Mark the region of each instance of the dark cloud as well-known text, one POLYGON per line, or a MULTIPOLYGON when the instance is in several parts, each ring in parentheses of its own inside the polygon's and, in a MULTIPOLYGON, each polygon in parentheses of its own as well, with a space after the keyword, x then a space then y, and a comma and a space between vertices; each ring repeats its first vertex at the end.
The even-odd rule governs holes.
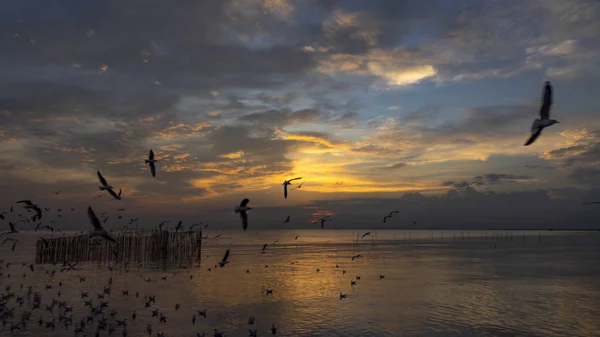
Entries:
POLYGON ((318 123, 320 119, 324 117, 324 114, 312 109, 304 109, 291 112, 276 110, 270 110, 262 112, 252 113, 238 118, 242 121, 259 124, 263 126, 280 127, 301 123, 318 123))
POLYGON ((489 173, 484 175, 475 177, 470 181, 462 180, 464 181, 446 181, 442 182, 442 186, 454 187, 452 188, 457 189, 463 190, 471 188, 475 186, 482 186, 497 185, 501 184, 510 183, 524 182, 531 181, 533 178, 529 176, 521 175, 502 174, 494 173, 489 173))

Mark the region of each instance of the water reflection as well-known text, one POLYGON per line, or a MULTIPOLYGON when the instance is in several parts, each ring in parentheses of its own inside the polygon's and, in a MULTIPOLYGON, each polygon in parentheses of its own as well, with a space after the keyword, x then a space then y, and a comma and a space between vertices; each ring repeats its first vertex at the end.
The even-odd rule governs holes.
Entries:
MULTIPOLYGON (((106 299, 117 312, 116 319, 128 318, 128 335, 145 335, 146 323, 152 323, 154 332, 164 332, 171 336, 185 336, 218 328, 229 336, 248 336, 248 317, 256 317, 255 329, 262 335, 268 334, 272 323, 278 327, 277 335, 293 336, 597 336, 600 330, 598 302, 600 295, 600 236, 596 233, 554 232, 473 232, 455 237, 451 231, 429 231, 412 231, 410 236, 403 231, 378 231, 375 240, 365 238, 354 244, 357 231, 328 230, 316 231, 279 230, 244 233, 240 231, 223 231, 222 237, 204 242, 202 265, 190 264, 185 268, 165 269, 163 264, 131 265, 127 274, 122 264, 114 265, 112 273, 99 264, 79 265, 79 270, 52 275, 39 268, 33 273, 17 262, 32 261, 36 236, 20 235, 21 244, 14 254, 1 247, 2 258, 14 261, 9 279, 5 268, 1 281, 2 286, 11 285, 18 291, 20 284, 32 285, 42 293, 42 303, 48 304, 58 291, 56 286, 51 290, 44 290, 45 284, 56 284, 62 279, 61 298, 74 306, 74 322, 88 314, 79 295, 81 291, 88 291, 96 304, 96 294, 113 278, 112 294, 106 299), (223 268, 214 268, 227 248, 231 249, 230 263, 223 268), (159 323, 156 317, 151 317, 151 311, 158 308, 167 318, 167 323, 159 323), (156 295, 156 304, 144 309, 144 295, 156 295), (192 314, 207 308, 207 318, 199 317, 192 325, 192 314), (270 244, 266 254, 260 253, 263 243, 270 244), (352 261, 350 257, 358 252, 364 257, 352 261), (362 277, 354 287, 349 282, 357 277, 362 277), (339 291, 349 295, 346 299, 339 300, 339 291), (265 295, 265 288, 274 289, 273 295, 265 295), (130 320, 133 309, 137 312, 137 320, 130 320), (88 277, 85 283, 79 283, 79 275, 88 277), (129 296, 123 296, 121 290, 129 289, 129 296), (175 311, 175 303, 181 303, 181 308, 175 311)), ((46 333, 32 321, 26 332, 1 331, 2 335, 21 336, 46 333)), ((65 327, 58 328, 47 336, 65 336, 65 327)), ((33 318, 42 315, 48 320, 51 316, 46 312, 34 312, 33 318)), ((94 334, 96 328, 88 326, 85 333, 94 334)), ((222 232, 204 232, 211 238, 222 232)), ((27 300, 23 308, 31 307, 27 300)))

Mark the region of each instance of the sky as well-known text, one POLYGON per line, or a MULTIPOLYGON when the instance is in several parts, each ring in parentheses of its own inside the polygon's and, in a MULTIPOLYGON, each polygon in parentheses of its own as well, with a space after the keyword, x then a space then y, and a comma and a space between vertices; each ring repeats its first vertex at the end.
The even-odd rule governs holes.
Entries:
POLYGON ((330 214, 329 228, 596 228, 600 208, 581 204, 600 199, 600 101, 600 3, 593 0, 471 0, 467 1, 327 0, 119 0, 67 1, 27 0, 0 3, 0 190, 0 210, 5 211, 18 200, 27 199, 51 209, 43 221, 54 219, 56 208, 76 208, 61 218, 64 228, 87 226, 86 206, 111 213, 124 206, 123 217, 140 217, 140 226, 151 228, 163 220, 210 223, 222 228, 239 228, 240 220, 232 208, 244 198, 250 198, 250 228, 319 228, 310 222, 330 214), (534 144, 524 147, 532 121, 538 116, 544 81, 551 81, 555 92, 551 116, 561 122, 546 129, 534 144), (114 187, 123 189, 123 200, 117 201, 98 189, 97 169, 114 187), (301 176, 305 183, 283 199, 283 180, 301 176), (154 179, 143 162, 151 148, 159 161, 154 179), (400 212, 383 225, 382 217, 394 209, 400 212), (281 223, 291 214, 291 223, 281 223))

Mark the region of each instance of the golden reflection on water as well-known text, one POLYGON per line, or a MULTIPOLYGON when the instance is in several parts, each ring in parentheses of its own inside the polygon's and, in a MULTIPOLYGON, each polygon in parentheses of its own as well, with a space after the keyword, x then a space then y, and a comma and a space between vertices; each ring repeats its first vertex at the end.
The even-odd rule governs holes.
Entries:
MULTIPOLYGON (((17 289, 20 282, 30 282, 42 292, 45 304, 55 295, 57 290, 43 291, 44 284, 63 280, 62 298, 74 306, 74 316, 78 319, 90 311, 82 306, 79 292, 88 290, 96 303, 95 294, 113 277, 113 293, 108 299, 111 308, 117 310, 119 319, 128 317, 128 335, 145 334, 146 323, 152 324, 155 332, 164 332, 170 335, 190 335, 201 331, 210 335, 215 327, 231 336, 248 336, 249 316, 257 317, 254 328, 262 335, 268 334, 272 322, 278 327, 278 336, 322 336, 396 336, 597 336, 600 329, 598 301, 600 297, 600 274, 597 237, 548 234, 538 241, 532 233, 526 241, 486 241, 473 232, 469 240, 453 239, 453 235, 444 233, 445 241, 437 233, 432 241, 429 231, 414 233, 415 240, 405 240, 402 231, 377 231, 375 239, 360 239, 358 245, 353 244, 357 231, 341 230, 286 230, 243 233, 239 231, 224 231, 220 238, 207 241, 203 247, 202 265, 174 270, 149 266, 139 269, 132 265, 127 275, 118 265, 113 272, 87 265, 76 275, 87 275, 88 280, 81 285, 73 273, 57 273, 54 278, 39 269, 33 278, 22 279, 15 276, 1 279, 3 287, 11 283, 17 289), (228 247, 231 251, 230 263, 222 268, 214 268, 228 247), (167 318, 167 323, 159 323, 149 312, 158 308, 167 318), (144 295, 156 295, 157 303, 150 308, 144 308, 144 295), (199 317, 192 325, 192 315, 207 308, 207 318, 199 317), (129 317, 134 309, 139 314, 135 322, 129 317), (130 297, 120 295, 122 289, 130 289, 130 297), (269 244, 265 254, 260 253, 263 243, 269 244), (265 288, 273 289, 273 295, 265 295, 265 288), (347 295, 347 299, 339 300, 340 291, 347 295), (362 258, 351 260, 354 254, 362 254, 362 258), (351 283, 358 275, 360 279, 354 287, 351 283), (175 310, 175 303, 181 303, 181 309, 175 310), (139 298, 134 297, 135 290, 141 294, 139 298)), ((28 257, 24 252, 14 256, 16 270, 22 267, 15 262, 28 257)), ((45 332, 35 324, 31 324, 29 334, 45 332)), ((63 336, 65 331, 57 329, 51 336, 63 336)), ((6 247, 0 247, 3 258, 7 256, 6 247)), ((22 238, 23 248, 32 247, 22 238)), ((208 232, 208 236, 213 237, 220 232, 208 232)), ((10 336, 24 336, 28 333, 16 333, 10 336)), ((5 329, 0 335, 9 336, 5 329)))

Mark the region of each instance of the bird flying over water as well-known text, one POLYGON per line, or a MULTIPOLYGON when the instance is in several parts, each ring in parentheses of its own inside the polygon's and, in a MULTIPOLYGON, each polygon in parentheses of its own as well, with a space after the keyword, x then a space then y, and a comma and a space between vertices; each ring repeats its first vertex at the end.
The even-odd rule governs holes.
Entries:
POLYGON ((284 198, 287 199, 287 193, 288 195, 287 186, 290 185, 291 185, 291 181, 302 179, 302 177, 298 177, 289 180, 285 180, 283 184, 282 184, 284 187, 284 198))
POLYGON ((152 149, 149 152, 148 160, 147 158, 145 161, 145 163, 149 165, 152 176, 155 177, 156 172, 155 163, 159 160, 155 160, 154 157, 154 153, 152 149))
POLYGON ((289 215, 285 221, 282 223, 289 223, 290 221, 290 219, 291 215, 289 215))
POLYGON ((550 110, 552 103, 552 87, 549 81, 546 81, 542 100, 542 105, 540 109, 540 119, 535 119, 532 125, 531 130, 531 135, 527 141, 523 146, 527 146, 533 143, 540 136, 543 129, 552 125, 559 122, 556 120, 550 118, 550 110))
POLYGON ((248 226, 248 216, 246 211, 253 209, 249 207, 247 207, 248 202, 249 204, 249 199, 245 198, 246 199, 243 199, 239 206, 234 207, 234 212, 239 213, 242 220, 242 226, 244 231, 246 231, 248 226))
POLYGON ((109 241, 113 242, 117 242, 114 238, 109 235, 107 231, 103 228, 98 218, 91 207, 90 205, 88 208, 88 216, 90 221, 94 228, 94 230, 90 232, 90 238, 92 237, 99 236, 109 241))
POLYGON ((121 191, 120 189, 118 194, 117 194, 114 192, 113 187, 108 184, 106 180, 101 174, 98 169, 97 173, 99 180, 102 185, 100 186, 99 187, 100 190, 107 190, 115 199, 120 200, 121 198, 121 191))
POLYGON ((20 200, 22 201, 17 201, 17 203, 25 203, 26 205, 22 207, 26 209, 31 209, 35 211, 36 213, 36 214, 33 218, 35 222, 36 217, 39 221, 40 218, 41 220, 42 212, 38 205, 34 205, 30 200, 20 200))
POLYGON ((324 222, 328 220, 329 216, 326 216, 318 220, 313 222, 314 223, 322 222, 321 223, 321 228, 324 228, 324 222))
POLYGON ((371 232, 367 232, 363 234, 361 238, 364 238, 366 236, 371 235, 371 232))

